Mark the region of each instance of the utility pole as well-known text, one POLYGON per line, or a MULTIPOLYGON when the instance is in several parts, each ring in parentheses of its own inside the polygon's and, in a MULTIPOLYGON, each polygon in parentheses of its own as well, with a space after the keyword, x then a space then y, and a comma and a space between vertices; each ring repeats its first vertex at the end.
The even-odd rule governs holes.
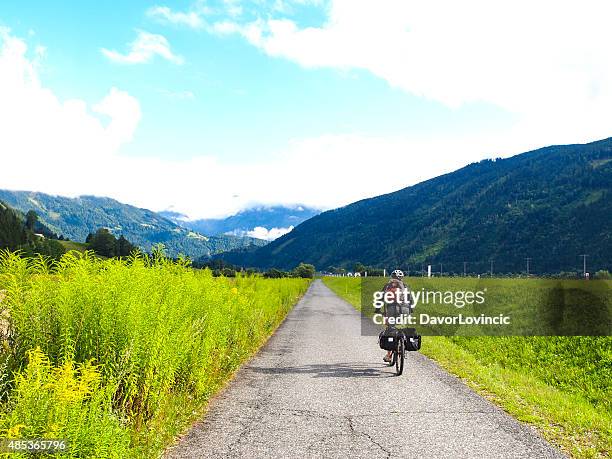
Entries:
POLYGON ((579 256, 583 258, 583 278, 586 278, 586 259, 588 255, 587 254, 583 254, 579 256))
POLYGON ((531 275, 530 274, 530 263, 532 259, 533 258, 528 257, 526 258, 524 259, 526 259, 527 267, 527 276, 531 275))
POLYGON ((421 265, 421 277, 424 277, 424 266, 422 262, 421 265))
POLYGON ((440 263, 440 277, 442 277, 442 263, 440 263))
POLYGON ((464 269, 464 277, 466 277, 467 266, 467 262, 464 261, 463 263, 464 269))
POLYGON ((492 258, 490 261, 490 277, 493 277, 493 269, 494 261, 492 258))

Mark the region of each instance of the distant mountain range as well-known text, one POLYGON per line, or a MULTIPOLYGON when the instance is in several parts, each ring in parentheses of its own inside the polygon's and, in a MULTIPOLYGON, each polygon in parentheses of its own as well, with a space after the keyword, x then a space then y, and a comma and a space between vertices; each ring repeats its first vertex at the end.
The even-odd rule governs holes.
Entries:
POLYGON ((155 243, 163 243, 169 255, 174 256, 182 253, 194 258, 208 257, 217 253, 250 246, 261 246, 267 242, 255 238, 224 235, 207 237, 196 231, 185 228, 152 211, 121 203, 113 199, 103 197, 85 196, 70 198, 35 192, 0 190, 0 200, 25 214, 29 210, 36 211, 41 222, 53 232, 78 242, 83 242, 89 233, 101 228, 107 228, 116 235, 123 235, 130 241, 148 252, 155 243))
POLYGON ((319 270, 334 266, 350 267, 356 262, 387 268, 398 267, 420 270, 422 264, 433 264, 435 271, 462 273, 465 265, 468 272, 481 273, 489 271, 492 259, 494 272, 520 273, 525 271, 528 257, 531 272, 539 273, 582 270, 581 254, 587 254, 588 269, 612 269, 612 138, 583 145, 551 146, 505 159, 485 160, 444 175, 392 193, 361 201, 338 209, 325 212, 302 223, 291 232, 261 248, 222 255, 225 260, 245 266, 291 268, 302 262, 313 263, 319 270))
POLYGON ((269 240, 273 240, 288 232, 302 222, 320 213, 320 210, 301 205, 291 206, 282 206, 258 206, 243 210, 232 216, 221 219, 209 219, 189 220, 187 216, 173 211, 160 212, 161 215, 171 220, 175 223, 203 234, 220 235, 249 236, 269 240))

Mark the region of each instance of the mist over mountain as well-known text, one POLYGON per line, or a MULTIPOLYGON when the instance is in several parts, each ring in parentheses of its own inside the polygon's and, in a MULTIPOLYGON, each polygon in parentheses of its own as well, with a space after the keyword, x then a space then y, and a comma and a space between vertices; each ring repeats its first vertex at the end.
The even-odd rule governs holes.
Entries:
POLYGON ((350 267, 356 262, 382 267, 420 270, 422 264, 433 264, 436 271, 441 267, 445 273, 462 273, 465 261, 468 272, 481 273, 489 271, 492 259, 495 272, 519 273, 526 271, 526 258, 530 259, 531 272, 539 273, 582 270, 581 254, 588 254, 588 269, 610 269, 612 265, 612 233, 610 229, 612 209, 612 137, 594 143, 546 147, 505 159, 484 160, 455 171, 385 195, 359 201, 341 208, 325 212, 300 224, 290 233, 257 250, 221 255, 227 261, 246 266, 291 268, 302 262, 313 263, 319 270, 334 266, 350 267))
POLYGON ((154 244, 163 243, 169 255, 175 256, 181 253, 194 258, 207 257, 217 253, 248 246, 265 244, 265 242, 254 238, 223 235, 219 236, 206 236, 196 231, 185 228, 151 210, 138 208, 106 197, 84 196, 73 198, 54 196, 37 192, 0 190, 0 200, 24 213, 30 210, 36 211, 42 223, 52 231, 77 242, 84 242, 88 234, 102 228, 107 228, 116 235, 123 235, 129 240, 148 252, 154 244))
POLYGON ((301 205, 289 206, 278 205, 274 206, 268 206, 260 205, 243 210, 234 215, 225 218, 189 220, 187 216, 177 212, 171 211, 160 212, 161 215, 171 220, 175 223, 203 234, 245 236, 268 240, 273 240, 288 232, 296 226, 309 218, 319 214, 320 210, 301 205))

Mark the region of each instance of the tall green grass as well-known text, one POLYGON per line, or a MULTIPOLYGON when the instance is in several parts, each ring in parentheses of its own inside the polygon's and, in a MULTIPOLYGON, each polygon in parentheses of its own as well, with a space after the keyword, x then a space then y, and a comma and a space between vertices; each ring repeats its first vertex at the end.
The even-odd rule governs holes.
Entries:
POLYGON ((264 279, 256 277, 214 278, 208 270, 192 270, 186 261, 172 262, 158 252, 152 256, 136 255, 126 260, 101 260, 88 253, 71 252, 55 264, 42 259, 23 258, 3 251, 0 255, 0 289, 4 298, 0 304, 3 336, 1 353, 4 390, 0 412, 0 435, 6 437, 52 437, 70 439, 73 457, 149 457, 157 454, 241 364, 259 348, 308 286, 308 281, 301 279, 264 279))
MULTIPOLYGON (((465 379, 468 384, 520 419, 537 426, 546 437, 575 457, 607 457, 612 449, 612 337, 552 336, 521 337, 517 336, 500 337, 496 336, 473 337, 469 336, 436 337, 423 337, 422 353, 434 359, 451 372, 465 379)), ((493 300, 535 307, 548 296, 542 290, 550 287, 534 279, 492 279, 487 284, 493 300)), ((476 279, 449 278, 435 279, 410 278, 406 280, 412 289, 426 288, 430 290, 469 290, 481 282, 476 279)), ((345 277, 325 277, 325 284, 360 310, 361 306, 361 279, 345 277)))

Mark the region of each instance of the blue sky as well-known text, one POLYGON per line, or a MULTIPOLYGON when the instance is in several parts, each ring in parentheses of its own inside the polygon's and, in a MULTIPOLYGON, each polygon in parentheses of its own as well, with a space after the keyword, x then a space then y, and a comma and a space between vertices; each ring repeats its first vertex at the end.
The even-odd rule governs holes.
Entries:
POLYGON ((214 2, 195 1, 63 2, 46 1, 14 2, 0 6, 1 46, 5 69, 16 77, 1 79, 7 98, 4 128, 13 132, 39 132, 40 144, 14 136, 10 144, 0 145, 2 158, 18 166, 24 155, 41 155, 40 168, 29 177, 14 175, 0 186, 74 195, 87 193, 107 195, 156 210, 172 207, 194 216, 220 216, 255 203, 303 203, 326 208, 406 186, 486 157, 505 156, 552 143, 581 142, 609 136, 610 69, 607 26, 596 27, 608 11, 561 6, 549 1, 536 8, 524 1, 497 10, 484 2, 435 2, 344 0, 255 1, 222 0, 214 2), (66 163, 94 164, 99 157, 108 158, 108 170, 87 178, 66 163), (384 157, 398 164, 382 178, 372 174, 373 165, 384 157), (144 175, 167 185, 151 188, 144 175), (552 8, 556 12, 557 24, 545 22, 552 8), (9 106, 25 111, 22 117, 11 116, 9 106), (48 160, 50 154, 65 164, 61 169, 48 160), (65 102, 77 101, 77 115, 65 102), (111 172, 129 168, 131 175, 111 172), (35 73, 35 84, 23 75, 35 73), (50 167, 58 169, 49 180, 50 167))

